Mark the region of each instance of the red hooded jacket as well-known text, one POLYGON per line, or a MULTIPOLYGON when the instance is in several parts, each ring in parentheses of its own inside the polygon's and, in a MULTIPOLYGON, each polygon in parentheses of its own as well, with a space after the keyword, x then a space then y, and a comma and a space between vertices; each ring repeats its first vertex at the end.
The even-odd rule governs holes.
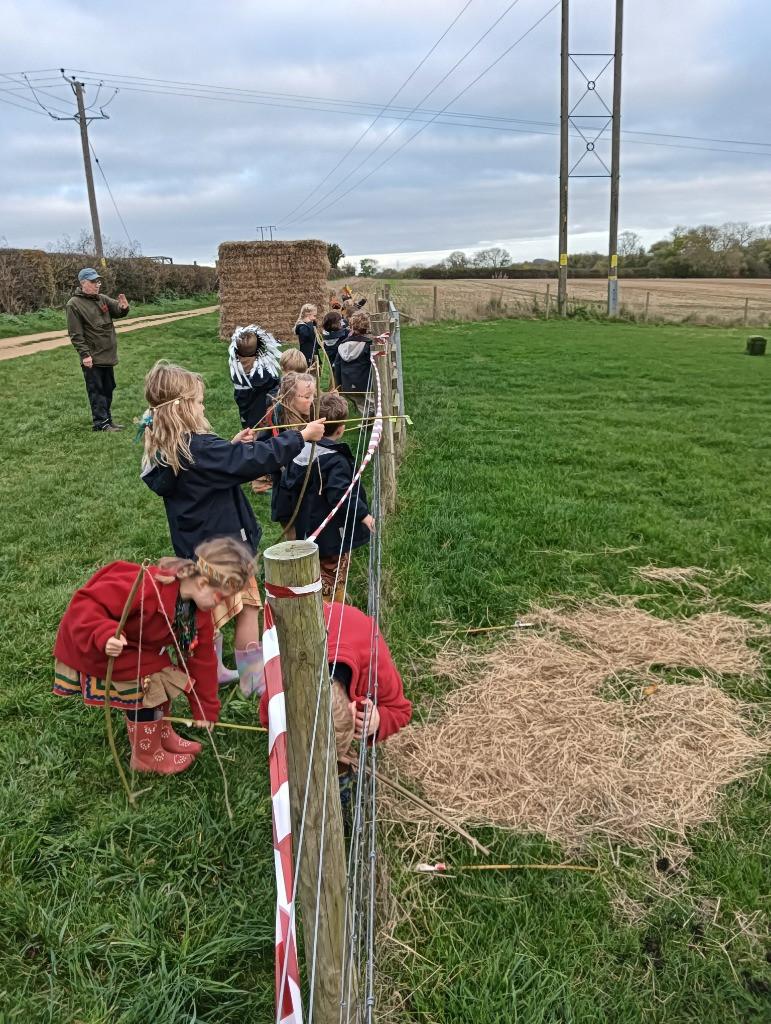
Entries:
MULTIPOLYGON (((136 564, 120 561, 107 564, 73 595, 60 624, 53 655, 72 669, 105 679, 109 657, 103 651, 107 640, 115 635, 127 598, 141 568, 136 564)), ((167 650, 173 639, 162 610, 173 625, 179 582, 157 583, 160 599, 148 575, 154 578, 162 571, 156 566, 150 566, 135 596, 123 632, 128 642, 114 662, 113 677, 116 681, 128 681, 154 673, 173 664, 167 650), (142 650, 138 650, 141 620, 142 650)), ((187 695, 194 718, 217 721, 220 706, 212 613, 196 609, 198 643, 186 661, 191 676, 195 684, 193 692, 187 695)))
MULTIPOLYGON (((361 706, 367 697, 370 655, 375 621, 355 607, 338 603, 324 603, 324 612, 329 634, 328 661, 347 665, 353 673, 348 695, 361 706)), ((376 739, 382 741, 409 723, 412 711, 411 704, 404 696, 402 681, 383 638, 379 634, 377 641, 377 706, 381 717, 376 739)), ((268 725, 268 706, 267 693, 263 693, 260 703, 260 718, 264 727, 268 725)))

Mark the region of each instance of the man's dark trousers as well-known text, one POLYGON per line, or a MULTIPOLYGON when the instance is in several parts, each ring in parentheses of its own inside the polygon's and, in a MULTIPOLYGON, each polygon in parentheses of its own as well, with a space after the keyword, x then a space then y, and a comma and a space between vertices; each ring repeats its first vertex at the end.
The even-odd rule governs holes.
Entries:
POLYGON ((82 366, 88 396, 91 408, 93 421, 93 430, 98 431, 104 430, 111 422, 111 405, 113 393, 115 389, 114 366, 93 366, 89 368, 82 366))

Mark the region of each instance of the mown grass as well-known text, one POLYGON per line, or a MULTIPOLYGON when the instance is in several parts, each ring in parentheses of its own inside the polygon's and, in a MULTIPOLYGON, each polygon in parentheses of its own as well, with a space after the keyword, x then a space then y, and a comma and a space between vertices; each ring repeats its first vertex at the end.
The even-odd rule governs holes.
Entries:
MULTIPOLYGON (((66 329, 66 317, 63 309, 44 308, 33 312, 15 315, 0 312, 0 338, 18 337, 24 335, 66 329)), ((128 319, 155 314, 179 312, 217 304, 218 296, 216 292, 202 293, 185 298, 176 298, 160 299, 151 303, 132 303, 128 319)))
MULTIPOLYGON (((2 791, 0 799, 0 1002, 7 1021, 123 1024, 270 1020, 273 1002, 273 865, 265 737, 218 732, 236 822, 228 824, 217 766, 207 754, 188 775, 155 781, 136 812, 128 810, 111 763, 100 713, 50 696, 51 647, 60 615, 73 589, 103 562, 169 553, 163 505, 138 480, 139 449, 124 435, 93 435, 79 367, 69 349, 4 362, 1 373, 5 521, 1 568, 7 611, 0 621, 2 791)), ((649 593, 631 571, 649 562, 745 571, 718 587, 724 606, 746 612, 736 601, 767 601, 771 584, 768 490, 769 362, 743 356, 741 334, 618 325, 502 322, 426 327, 405 332, 404 353, 408 408, 415 422, 399 481, 399 510, 385 530, 385 631, 421 716, 446 686, 423 667, 437 619, 472 625, 505 622, 558 594, 649 593)), ((636 927, 614 916, 607 879, 576 873, 476 873, 454 879, 423 879, 411 896, 396 845, 388 850, 393 893, 411 912, 395 934, 419 953, 380 958, 384 988, 398 994, 380 1019, 440 1022, 686 1022, 762 1021, 769 1005, 768 968, 756 933, 768 866, 766 779, 733 787, 724 820, 692 836, 693 855, 668 898, 654 901, 645 891, 646 856, 623 858, 622 883, 648 914, 636 927)), ((142 411, 141 376, 158 356, 176 359, 207 375, 207 415, 224 437, 239 429, 215 316, 133 333, 122 340, 114 418, 126 424, 142 411)), ((541 840, 486 830, 480 837, 503 863, 553 859, 561 853, 541 840)), ((691 611, 699 605, 664 591, 645 605, 667 615, 691 611)), ((430 856, 462 864, 473 857, 450 839, 430 856)), ((233 700, 226 713, 232 721, 255 722, 255 705, 233 700)), ((761 688, 728 679, 725 686, 746 699, 762 700, 761 688)), ((258 498, 258 515, 267 526, 267 500, 258 498)))

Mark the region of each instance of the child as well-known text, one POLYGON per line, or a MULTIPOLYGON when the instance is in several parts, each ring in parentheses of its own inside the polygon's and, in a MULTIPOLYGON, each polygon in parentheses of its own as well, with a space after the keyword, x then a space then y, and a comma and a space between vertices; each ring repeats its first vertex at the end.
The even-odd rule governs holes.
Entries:
POLYGON ((340 389, 340 393, 350 398, 362 416, 366 416, 367 398, 371 365, 370 356, 373 340, 369 335, 371 328, 369 316, 363 313, 355 313, 350 320, 351 334, 344 340, 339 342, 333 369, 334 375, 340 389))
MULTIPOLYGON (((321 395, 318 414, 326 420, 323 437, 316 445, 313 464, 296 523, 297 538, 304 539, 313 533, 335 506, 350 485, 356 469, 355 461, 349 446, 342 441, 346 424, 333 422, 346 418, 348 414, 348 401, 337 393, 321 395)), ((375 526, 369 510, 363 485, 359 481, 350 497, 350 507, 346 501, 317 538, 321 568, 322 596, 327 601, 343 601, 351 551, 368 543, 375 526)), ((296 503, 306 474, 311 446, 306 444, 305 450, 296 457, 285 472, 285 485, 296 503)))
MULTIPOLYGON (((402 681, 384 639, 377 632, 374 620, 353 606, 326 602, 323 607, 328 633, 328 655, 330 678, 341 685, 347 697, 350 720, 353 726, 353 739, 362 740, 366 722, 366 742, 381 741, 396 733, 411 720, 411 704, 404 696, 402 681), (371 657, 375 671, 371 679, 370 666, 371 657), (377 658, 371 655, 376 642, 377 658)), ((260 703, 260 718, 263 725, 267 725, 268 702, 267 694, 263 694, 260 703)))
MULTIPOLYGON (((307 370, 307 365, 305 357, 299 349, 291 347, 285 349, 281 354, 279 362, 280 372, 282 377, 290 372, 305 374, 307 370)), ((269 474, 252 481, 252 492, 257 493, 266 493, 272 490, 273 476, 269 474)), ((280 380, 276 380, 276 385, 269 393, 270 402, 274 403, 278 395, 280 380)), ((268 421, 270 410, 267 411, 257 425, 261 427, 268 421)))
POLYGON ((316 305, 306 303, 301 308, 299 316, 294 328, 294 332, 298 337, 300 349, 306 359, 306 366, 312 365, 318 349, 318 336, 316 330, 317 323, 316 319, 317 311, 316 305))
POLYGON ((323 338, 324 348, 331 367, 335 361, 339 344, 349 336, 350 332, 348 328, 342 325, 342 317, 340 311, 332 311, 326 314, 323 323, 323 338))
MULTIPOLYGON (((316 394, 316 381, 314 375, 307 373, 296 373, 290 371, 283 376, 273 405, 266 416, 266 426, 276 439, 280 436, 285 424, 306 422, 310 420, 316 394)), ((296 500, 288 490, 285 481, 285 471, 291 459, 273 472, 271 503, 271 519, 275 522, 279 522, 284 530, 285 539, 290 540, 295 538, 294 528, 286 529, 293 516, 296 500)), ((291 458, 301 453, 294 451, 291 458)))
MULTIPOLYGON (((191 558, 197 545, 214 536, 229 536, 246 543, 252 553, 256 553, 262 531, 240 486, 267 473, 277 472, 303 449, 305 440, 319 440, 323 435, 323 423, 310 423, 302 430, 285 430, 281 435, 254 441, 254 432, 248 428, 237 433, 231 443, 214 434, 204 415, 204 390, 202 377, 181 367, 159 361, 146 376, 145 396, 149 406, 141 422, 144 435, 143 481, 163 498, 175 553, 182 558, 191 558)), ((215 628, 236 617, 235 644, 242 691, 249 693, 264 686, 259 635, 259 611, 261 603, 256 583, 252 577, 247 586, 215 609, 215 628)))
POLYGON ((282 352, 279 363, 282 376, 290 372, 301 373, 306 373, 308 366, 306 358, 298 348, 289 347, 282 352))
POLYGON ((178 736, 164 716, 170 712, 171 698, 181 691, 186 693, 197 727, 216 722, 220 708, 212 611, 225 595, 237 593, 247 586, 253 572, 252 556, 245 545, 230 538, 216 538, 197 545, 193 559, 166 558, 145 570, 120 638, 114 636, 127 600, 141 567, 121 560, 103 567, 73 596, 60 624, 54 649, 55 665, 54 694, 65 696, 80 694, 87 705, 104 705, 108 659, 115 657, 109 703, 124 710, 132 749, 131 769, 170 775, 188 769, 202 745, 178 736))
POLYGON ((233 333, 229 350, 229 362, 230 374, 234 387, 234 397, 239 410, 242 427, 255 427, 263 418, 267 410, 271 391, 279 385, 279 344, 273 335, 254 324, 243 328, 239 327, 233 333))

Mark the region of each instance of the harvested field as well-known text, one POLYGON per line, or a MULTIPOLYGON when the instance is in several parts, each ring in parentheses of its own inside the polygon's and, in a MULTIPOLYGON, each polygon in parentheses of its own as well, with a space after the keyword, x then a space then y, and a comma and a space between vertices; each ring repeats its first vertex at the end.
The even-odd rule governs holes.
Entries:
MULTIPOLYGON (((650 296, 648 306, 648 322, 663 322, 743 326, 747 301, 746 327, 767 328, 771 322, 771 279, 621 279, 619 283, 619 299, 623 316, 640 321, 645 319, 646 294, 650 296)), ((557 280, 464 279, 451 281, 401 280, 391 282, 391 293, 400 309, 417 323, 433 320, 433 292, 437 288, 437 319, 479 319, 498 316, 543 316, 545 312, 547 284, 550 288, 552 315, 556 307, 557 280)), ((602 312, 606 303, 607 285, 603 279, 574 279, 568 281, 568 300, 573 311, 581 307, 602 312)), ((347 282, 355 293, 372 298, 384 282, 371 279, 354 278, 347 282)))

